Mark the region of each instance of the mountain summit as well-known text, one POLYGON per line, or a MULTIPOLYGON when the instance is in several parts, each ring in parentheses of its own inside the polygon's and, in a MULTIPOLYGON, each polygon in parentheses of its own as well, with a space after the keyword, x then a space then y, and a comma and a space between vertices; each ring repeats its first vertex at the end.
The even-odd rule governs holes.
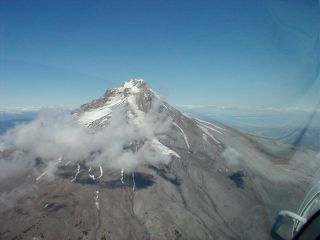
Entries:
MULTIPOLYGON (((268 239, 271 224, 278 210, 283 208, 295 210, 297 199, 302 199, 308 182, 313 174, 312 164, 307 164, 299 159, 312 162, 314 154, 294 148, 294 155, 290 158, 277 155, 274 150, 281 147, 277 142, 264 140, 264 145, 258 140, 220 124, 208 122, 185 115, 164 101, 142 80, 129 80, 117 88, 109 90, 101 97, 83 105, 71 114, 77 123, 67 135, 62 134, 69 128, 55 124, 56 120, 49 122, 59 134, 51 133, 46 126, 42 121, 25 130, 26 125, 19 128, 25 136, 39 126, 40 132, 49 131, 50 141, 62 135, 62 140, 58 139, 61 149, 61 157, 53 159, 51 148, 46 146, 46 151, 35 151, 33 162, 20 172, 0 181, 0 190, 4 189, 1 199, 5 204, 0 209, 0 239, 7 239, 178 239, 268 239), (53 168, 51 180, 45 177, 53 168), (273 150, 267 152, 266 145, 273 150), (90 152, 82 150, 87 147, 90 152)), ((19 144, 9 153, 0 155, 0 161, 7 161, 9 154, 18 150, 19 144)))
POLYGON ((190 154, 194 152, 203 151, 204 146, 206 146, 210 155, 216 155, 223 150, 223 145, 214 135, 210 133, 210 129, 217 134, 221 134, 222 128, 200 120, 193 119, 183 114, 162 100, 148 85, 144 80, 130 80, 124 83, 119 87, 106 91, 103 97, 99 98, 81 106, 73 113, 78 119, 79 123, 95 130, 108 126, 113 119, 114 111, 118 117, 113 121, 121 121, 125 119, 125 125, 133 129, 137 129, 142 131, 148 128, 148 133, 137 134, 136 142, 141 142, 147 140, 151 140, 153 144, 171 153, 177 157, 181 155, 190 154), (148 139, 150 134, 150 131, 153 139, 148 139), (119 120, 119 111, 121 111, 122 114, 119 120), (181 152, 178 155, 177 151, 181 152))
POLYGON ((120 87, 108 90, 107 90, 103 97, 99 98, 81 106, 80 109, 75 110, 75 114, 79 117, 79 122, 87 126, 101 125, 102 123, 110 118, 112 114, 112 110, 118 108, 116 107, 127 105, 129 111, 133 112, 136 110, 142 111, 146 113, 150 110, 151 104, 155 101, 161 101, 158 95, 157 96, 147 84, 144 80, 140 79, 135 79, 124 82, 120 87))

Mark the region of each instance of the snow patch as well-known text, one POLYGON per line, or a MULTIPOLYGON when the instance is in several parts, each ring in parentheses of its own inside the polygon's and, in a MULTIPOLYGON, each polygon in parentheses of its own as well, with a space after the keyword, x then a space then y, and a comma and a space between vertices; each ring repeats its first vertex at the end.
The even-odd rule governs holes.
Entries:
POLYGON ((204 141, 208 141, 207 136, 207 135, 203 133, 203 135, 202 136, 204 141))
POLYGON ((121 97, 115 97, 113 98, 112 98, 107 102, 105 106, 88 111, 84 112, 83 114, 79 116, 78 122, 83 125, 88 126, 93 122, 97 120, 106 116, 110 116, 112 113, 112 109, 117 106, 123 103, 126 99, 127 98, 122 99, 121 97))
POLYGON ((124 184, 124 180, 123 182, 124 178, 124 168, 122 168, 121 171, 121 176, 120 180, 122 184, 124 184))
POLYGON ((96 190, 96 196, 94 197, 95 201, 96 208, 99 210, 100 209, 99 202, 99 190, 96 190))
POLYGON ((153 138, 151 142, 152 147, 153 147, 161 152, 162 154, 167 155, 172 155, 178 158, 182 158, 177 153, 161 143, 157 138, 153 138))
POLYGON ((100 171, 100 175, 97 177, 98 179, 102 177, 103 173, 103 169, 102 169, 101 165, 99 165, 100 171))

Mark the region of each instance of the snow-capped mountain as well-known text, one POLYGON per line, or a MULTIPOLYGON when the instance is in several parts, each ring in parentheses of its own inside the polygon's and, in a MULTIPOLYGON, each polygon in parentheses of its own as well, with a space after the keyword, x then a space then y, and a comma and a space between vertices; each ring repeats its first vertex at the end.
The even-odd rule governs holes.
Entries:
POLYGON ((147 128, 154 133, 152 139, 148 139, 150 134, 142 134, 139 139, 135 139, 138 143, 145 142, 150 143, 149 146, 165 154, 169 154, 177 158, 181 158, 180 154, 188 154, 199 151, 199 147, 206 145, 213 156, 223 149, 223 144, 216 139, 209 131, 213 131, 221 135, 222 128, 215 125, 187 117, 162 100, 147 84, 144 80, 138 80, 130 80, 124 83, 119 87, 111 90, 107 90, 103 97, 83 105, 78 109, 74 111, 74 115, 78 117, 78 122, 90 128, 97 130, 106 126, 111 122, 113 111, 118 111, 120 108, 124 113, 123 118, 126 118, 126 124, 132 128, 143 129, 147 128), (203 141, 204 139, 206 143, 198 144, 203 141))
POLYGON ((296 211, 298 199, 302 199, 313 173, 312 164, 306 164, 306 160, 313 163, 314 153, 293 148, 268 140, 262 142, 217 123, 211 123, 184 115, 164 101, 142 80, 129 80, 119 87, 107 91, 102 97, 83 105, 72 113, 79 125, 88 128, 93 135, 101 133, 112 136, 101 147, 90 152, 90 155, 77 162, 69 160, 64 156, 53 161, 45 162, 37 158, 33 167, 25 170, 23 174, 11 176, 0 183, 2 202, 11 203, 0 207, 0 238, 5 239, 132 239, 268 239, 271 224, 278 210, 283 208, 296 211), (55 165, 54 180, 49 182, 45 177, 51 167, 55 165), (116 149, 122 155, 108 154, 116 149), (289 149, 284 153, 279 153, 277 149, 289 149))

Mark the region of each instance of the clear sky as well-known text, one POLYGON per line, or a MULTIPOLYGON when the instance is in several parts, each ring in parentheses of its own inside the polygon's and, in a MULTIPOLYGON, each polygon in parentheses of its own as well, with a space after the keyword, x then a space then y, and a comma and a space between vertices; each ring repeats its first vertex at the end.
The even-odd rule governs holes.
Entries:
POLYGON ((251 107, 255 106, 270 107, 284 106, 313 107, 319 101, 320 41, 320 6, 318 0, 255 0, 193 0, 158 0, 132 1, 114 0, 92 1, 74 0, 34 1, 0 0, 0 107, 64 106, 72 108, 99 96, 108 88, 113 87, 130 78, 143 78, 170 103, 174 105, 203 105, 251 107))

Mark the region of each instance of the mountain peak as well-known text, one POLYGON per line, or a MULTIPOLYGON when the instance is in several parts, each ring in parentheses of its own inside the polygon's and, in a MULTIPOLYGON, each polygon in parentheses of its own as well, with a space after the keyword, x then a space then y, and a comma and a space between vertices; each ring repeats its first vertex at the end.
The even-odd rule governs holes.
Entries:
POLYGON ((141 85, 146 84, 145 80, 143 79, 130 79, 126 81, 122 84, 122 85, 128 88, 133 87, 131 86, 135 86, 139 87, 141 85))
POLYGON ((153 91, 143 79, 129 79, 128 81, 124 82, 118 87, 107 90, 103 96, 90 102, 83 105, 78 109, 73 112, 79 116, 80 122, 87 126, 91 125, 93 122, 98 123, 96 120, 103 120, 107 118, 110 118, 114 108, 127 105, 130 109, 131 108, 137 109, 144 112, 148 112, 154 102, 159 100, 161 101, 159 96, 153 91))
POLYGON ((129 94, 133 94, 138 93, 143 89, 147 88, 147 83, 142 79, 129 79, 129 80, 121 84, 119 87, 111 89, 108 89, 104 95, 104 97, 109 97, 115 94, 120 95, 118 94, 123 94, 126 96, 129 94))

